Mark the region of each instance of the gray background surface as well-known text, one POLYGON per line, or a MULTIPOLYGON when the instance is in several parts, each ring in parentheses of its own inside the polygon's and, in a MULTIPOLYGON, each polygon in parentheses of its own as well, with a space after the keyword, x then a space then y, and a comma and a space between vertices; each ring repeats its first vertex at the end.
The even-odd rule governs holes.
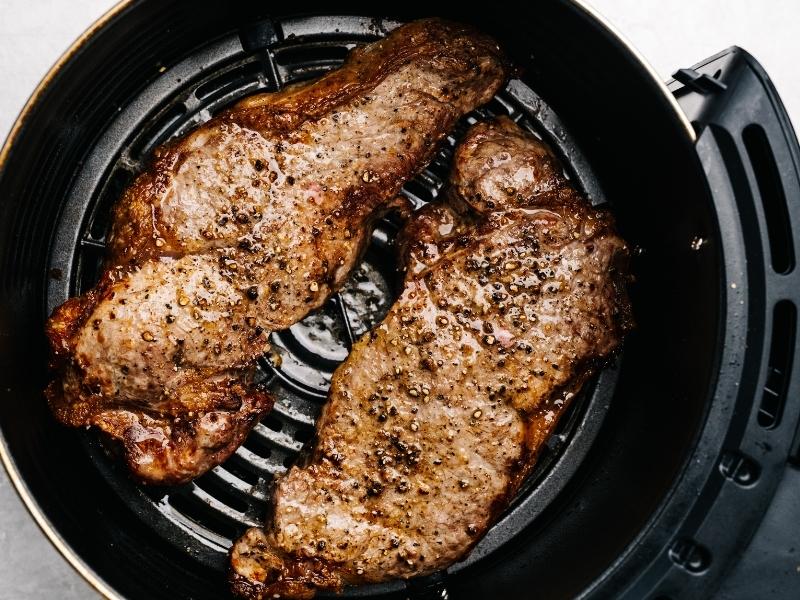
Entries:
MULTIPOLYGON (((796 72, 800 54, 800 35, 796 32, 800 21, 800 0, 689 0, 670 2, 662 0, 594 0, 593 5, 626 35, 665 79, 677 68, 688 66, 730 45, 737 44, 747 49, 762 62, 773 79, 795 123, 800 123, 800 75, 796 72)), ((6 137, 17 115, 35 86, 62 52, 99 16, 115 3, 111 0, 0 0, 0 140, 6 137)), ((97 597, 50 545, 23 507, 4 471, 0 468, 0 599, 47 599, 71 600, 97 597)))

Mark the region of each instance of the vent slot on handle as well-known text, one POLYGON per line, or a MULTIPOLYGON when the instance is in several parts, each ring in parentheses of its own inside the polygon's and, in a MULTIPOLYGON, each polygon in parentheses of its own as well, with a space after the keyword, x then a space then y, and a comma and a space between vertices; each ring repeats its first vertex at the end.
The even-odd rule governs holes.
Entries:
POLYGON ((759 124, 750 124, 743 130, 742 137, 757 183, 766 221, 770 250, 772 268, 776 273, 785 274, 793 270, 795 262, 791 225, 785 192, 776 160, 764 129, 759 124))
POLYGON ((797 313, 795 305, 787 300, 782 300, 776 304, 774 308, 770 352, 767 375, 757 419, 758 424, 766 429, 773 429, 779 425, 781 418, 786 398, 794 349, 797 320, 797 313))

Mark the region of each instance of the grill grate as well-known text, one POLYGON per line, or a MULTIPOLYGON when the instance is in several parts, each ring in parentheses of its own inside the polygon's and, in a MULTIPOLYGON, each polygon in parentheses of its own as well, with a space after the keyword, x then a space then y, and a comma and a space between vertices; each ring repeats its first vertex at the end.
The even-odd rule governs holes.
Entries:
MULTIPOLYGON (((259 360, 257 380, 275 394, 275 407, 227 462, 188 485, 169 488, 144 488, 133 485, 119 465, 108 458, 93 434, 85 434, 86 449, 111 485, 135 512, 164 538, 212 568, 224 569, 227 549, 244 528, 264 522, 272 479, 287 469, 310 438, 336 366, 346 357, 355 339, 376 324, 386 313, 397 292, 393 242, 399 226, 388 218, 379 223, 363 261, 344 288, 322 308, 288 330, 272 334, 273 352, 259 360)), ((49 309, 73 295, 89 289, 99 276, 112 204, 143 167, 150 152, 164 141, 182 135, 240 97, 315 77, 340 64, 352 46, 383 34, 395 24, 351 17, 311 18, 256 25, 262 30, 222 41, 202 55, 191 58, 169 70, 124 111, 94 152, 112 157, 97 177, 87 167, 78 176, 65 212, 81 218, 63 220, 55 246, 73 248, 65 262, 51 265, 72 276, 64 284, 50 282, 49 309), (262 47, 252 40, 260 40, 271 45, 262 47)), ((490 552, 539 514, 577 467, 599 427, 613 389, 616 374, 611 369, 576 398, 541 457, 533 476, 507 517, 522 512, 526 519, 513 526, 498 524, 464 565, 490 552), (541 494, 538 504, 530 500, 533 487, 541 494)), ((549 142, 572 168, 569 173, 597 204, 602 200, 593 175, 561 123, 545 104, 518 80, 513 82, 485 107, 464 118, 447 138, 433 162, 402 191, 418 207, 435 199, 445 185, 456 142, 472 123, 497 115, 507 115, 549 142)))

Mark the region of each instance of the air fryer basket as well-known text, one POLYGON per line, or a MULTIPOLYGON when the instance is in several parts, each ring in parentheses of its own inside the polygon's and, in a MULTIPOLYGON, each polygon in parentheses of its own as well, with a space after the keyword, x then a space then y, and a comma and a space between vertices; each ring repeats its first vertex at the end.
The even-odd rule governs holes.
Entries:
MULTIPOLYGON (((229 547, 246 527, 264 523, 271 481, 294 462, 304 442, 310 438, 334 370, 345 357, 355 338, 381 321, 398 291, 393 244, 397 227, 390 219, 379 224, 363 261, 341 293, 336 294, 328 304, 288 330, 272 334, 273 351, 259 361, 258 381, 276 396, 275 409, 254 430, 229 461, 190 484, 170 489, 137 486, 105 452, 94 431, 84 435, 87 452, 125 504, 136 507, 137 516, 178 549, 189 553, 212 570, 225 571, 229 547)), ((111 208, 160 142, 182 135, 239 98, 312 78, 340 64, 350 47, 386 34, 397 22, 359 17, 337 17, 333 28, 329 18, 303 17, 254 23, 241 34, 233 34, 171 67, 163 76, 140 92, 114 119, 89 152, 84 167, 76 174, 53 240, 49 271, 63 275, 48 280, 47 303, 50 310, 94 285, 99 277, 111 208)), ((483 540, 467 560, 451 568, 455 573, 506 542, 517 530, 532 522, 578 467, 600 427, 612 395, 617 372, 611 367, 588 385, 572 405, 542 455, 526 487, 535 488, 535 494, 522 494, 501 525, 483 540)), ((436 198, 448 177, 454 144, 471 123, 498 115, 507 115, 546 139, 569 161, 571 176, 598 204, 604 201, 589 165, 553 111, 525 85, 515 80, 487 106, 468 116, 450 135, 438 156, 419 176, 405 186, 403 193, 418 207, 436 198)), ((405 587, 402 581, 370 588, 372 594, 405 587)))
MULTIPOLYGON (((638 324, 619 359, 590 384, 560 426, 524 492, 468 559, 434 578, 347 590, 347 596, 518 597, 520 589, 535 589, 543 597, 626 594, 632 597, 700 595, 716 586, 754 530, 783 470, 797 419, 797 402, 790 406, 796 325, 793 222, 798 210, 796 142, 778 100, 750 59, 736 50, 678 75, 674 86, 699 135, 698 143, 672 101, 633 54, 586 10, 569 1, 551 1, 529 9, 441 15, 474 24, 498 38, 524 72, 488 105, 461 122, 430 167, 404 189, 417 205, 435 199, 445 181, 454 144, 470 122, 505 113, 547 140, 561 155, 569 174, 595 203, 609 202, 635 252, 633 301, 638 324), (730 106, 751 106, 757 97, 765 106, 747 118, 730 106), (727 515, 733 506, 745 513, 734 525, 727 515)), ((310 78, 338 65, 352 45, 371 40, 423 12, 375 16, 271 15, 269 7, 203 2, 129 2, 115 11, 52 76, 23 121, 0 167, 0 374, 4 396, 0 417, 7 462, 22 492, 67 553, 95 582, 129 598, 225 597, 225 551, 237 534, 264 518, 270 479, 289 465, 310 434, 332 372, 357 336, 379 320, 396 292, 392 243, 397 223, 382 221, 362 264, 344 290, 304 322, 273 336, 275 351, 260 361, 260 376, 277 395, 276 407, 228 462, 190 484, 173 488, 139 488, 104 451, 93 433, 62 429, 48 415, 41 393, 47 374, 43 320, 53 307, 92 285, 98 273, 110 207, 159 143, 183 133, 242 96, 310 78)))

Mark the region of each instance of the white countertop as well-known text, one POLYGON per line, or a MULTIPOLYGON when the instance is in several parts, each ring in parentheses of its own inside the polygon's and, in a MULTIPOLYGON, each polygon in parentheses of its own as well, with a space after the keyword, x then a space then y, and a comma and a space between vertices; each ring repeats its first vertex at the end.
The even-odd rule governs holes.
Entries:
MULTIPOLYGON (((731 45, 740 45, 760 60, 772 78, 786 105, 794 123, 800 123, 800 76, 797 65, 800 54, 800 36, 797 31, 800 20, 800 0, 688 0, 671 2, 662 0, 594 0, 593 5, 633 43, 666 80, 677 68, 687 67, 731 45)), ((38 82, 63 51, 100 15, 116 3, 111 0, 0 0, 0 124, 0 140, 5 138, 22 106, 38 82)), ((94 597, 93 592, 52 548, 22 506, 4 472, 0 468, 0 599, 44 599, 75 600, 94 597)))

